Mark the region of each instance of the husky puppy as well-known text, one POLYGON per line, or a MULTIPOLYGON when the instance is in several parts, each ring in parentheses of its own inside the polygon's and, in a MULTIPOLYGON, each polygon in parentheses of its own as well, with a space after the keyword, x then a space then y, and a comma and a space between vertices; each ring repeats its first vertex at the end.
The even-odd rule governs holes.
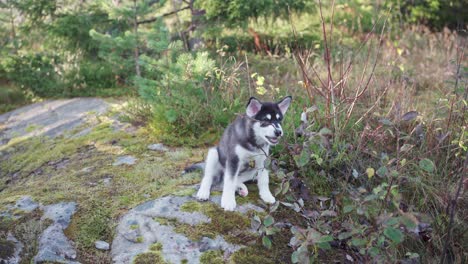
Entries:
POLYGON ((207 200, 210 195, 210 190, 214 180, 223 180, 223 189, 221 201, 221 207, 227 211, 232 211, 236 208, 235 192, 239 189, 239 194, 245 196, 248 192, 244 182, 256 179, 258 183, 258 187, 261 199, 267 203, 273 204, 275 200, 269 188, 269 175, 268 170, 264 167, 264 163, 269 153, 269 147, 278 144, 280 138, 283 134, 281 122, 292 100, 291 96, 287 96, 278 102, 262 102, 251 96, 246 108, 246 114, 240 116, 232 123, 227 128, 224 132, 218 146, 210 149, 206 159, 204 171, 204 176, 197 194, 198 200, 207 200))

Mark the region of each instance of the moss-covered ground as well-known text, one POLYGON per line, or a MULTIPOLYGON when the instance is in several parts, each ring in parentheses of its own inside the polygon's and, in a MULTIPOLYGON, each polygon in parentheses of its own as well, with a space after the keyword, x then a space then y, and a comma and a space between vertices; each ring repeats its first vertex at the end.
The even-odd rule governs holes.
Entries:
MULTIPOLYGON (((111 244, 118 219, 129 210, 143 202, 167 195, 192 195, 195 190, 192 186, 200 181, 200 173, 181 174, 183 168, 189 164, 202 160, 207 149, 173 148, 166 152, 148 150, 147 145, 158 142, 147 129, 133 128, 129 130, 115 128, 109 116, 96 116, 93 121, 93 129, 87 134, 77 137, 72 134, 86 129, 87 125, 81 126, 68 133, 54 139, 43 137, 14 137, 7 145, 0 146, 0 212, 4 211, 23 195, 30 195, 35 201, 45 205, 65 201, 77 201, 78 209, 65 233, 69 238, 75 242, 78 253, 77 260, 83 263, 111 263, 110 253, 95 249, 94 244, 95 240, 104 240, 111 244), (113 166, 116 158, 125 155, 134 156, 137 160, 134 165, 125 165, 113 166)), ((154 219, 175 226, 177 230, 195 240, 205 236, 214 238, 219 234, 231 243, 254 246, 260 241, 258 236, 249 231, 251 214, 244 215, 225 211, 211 203, 192 202, 185 205, 183 210, 190 211, 197 210, 206 214, 212 219, 212 223, 193 226, 176 223, 168 219, 154 219)), ((28 262, 35 256, 35 243, 31 243, 47 226, 40 222, 38 212, 23 215, 17 212, 20 217, 17 221, 0 216, 0 246, 3 252, 12 251, 12 244, 6 241, 7 233, 12 230, 16 237, 32 247, 23 250, 23 261, 28 262)), ((234 254, 231 258, 234 263, 247 263, 246 259, 264 258, 263 263, 269 263, 271 253, 264 250, 261 245, 256 250, 245 248, 234 254)), ((165 263, 156 247, 138 257, 134 263, 165 263)), ((259 198, 255 184, 249 184, 250 195, 246 198, 237 197, 239 205, 250 201, 256 203, 259 198)), ((221 252, 208 252, 202 256, 202 263, 218 263, 222 256, 221 252)))
MULTIPOLYGON (((30 195, 34 200, 43 204, 49 204, 65 201, 76 201, 80 206, 65 234, 75 242, 78 250, 78 260, 84 263, 110 263, 108 254, 94 249, 95 240, 112 241, 114 227, 119 217, 128 210, 145 201, 170 194, 189 195, 194 191, 191 186, 199 181, 199 174, 191 174, 181 175, 181 171, 188 164, 203 159, 203 149, 178 148, 163 152, 147 150, 147 145, 157 142, 146 129, 134 129, 130 132, 115 129, 112 125, 112 119, 103 116, 96 118, 97 124, 89 133, 80 137, 73 137, 73 133, 85 129, 87 125, 82 126, 67 134, 53 139, 42 137, 25 138, 21 137, 14 138, 6 145, 0 146, 0 212, 5 210, 23 195, 30 195), (112 166, 116 158, 123 155, 131 155, 138 159, 135 165, 112 166)), ((11 249, 11 244, 6 242, 7 231, 18 229, 29 216, 13 221, 1 217, 0 241, 2 248, 11 249)), ((27 255, 28 261, 35 255, 27 255)))

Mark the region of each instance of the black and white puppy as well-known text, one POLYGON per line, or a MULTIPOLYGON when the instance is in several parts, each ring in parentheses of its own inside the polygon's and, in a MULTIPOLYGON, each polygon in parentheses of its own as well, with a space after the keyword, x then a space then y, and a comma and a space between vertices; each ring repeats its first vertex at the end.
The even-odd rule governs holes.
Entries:
POLYGON ((245 115, 241 115, 232 123, 227 128, 224 132, 218 146, 210 149, 206 158, 204 174, 197 196, 198 200, 207 200, 210 195, 210 190, 214 180, 223 179, 223 191, 221 201, 221 207, 228 211, 233 211, 236 206, 235 194, 236 190, 240 189, 239 193, 242 195, 247 195, 247 188, 243 183, 250 180, 257 180, 261 199, 267 203, 274 203, 275 199, 272 194, 269 188, 269 173, 263 164, 269 154, 269 147, 277 144, 280 138, 283 134, 281 123, 292 99, 290 95, 277 102, 262 102, 252 96, 248 102, 245 115))

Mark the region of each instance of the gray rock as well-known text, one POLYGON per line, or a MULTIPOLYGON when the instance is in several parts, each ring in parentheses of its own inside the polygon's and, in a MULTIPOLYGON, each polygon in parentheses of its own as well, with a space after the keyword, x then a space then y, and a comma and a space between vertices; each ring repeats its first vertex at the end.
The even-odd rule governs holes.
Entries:
POLYGON ((104 241, 97 241, 95 242, 95 246, 97 249, 104 250, 109 250, 110 248, 110 247, 109 243, 108 243, 104 241))
POLYGON ((93 167, 86 167, 80 170, 80 171, 84 173, 92 173, 90 172, 94 171, 95 168, 93 167))
POLYGON ((44 213, 42 217, 42 219, 47 219, 45 218, 52 220, 56 224, 57 224, 61 225, 63 229, 67 228, 71 220, 72 215, 75 213, 76 207, 76 203, 74 202, 69 202, 67 203, 63 202, 61 203, 53 204, 51 205, 43 206, 44 213))
POLYGON ((136 163, 137 159, 135 157, 128 155, 124 156, 122 156, 118 157, 114 163, 111 165, 115 166, 124 165, 122 164, 129 165, 134 165, 136 163))
POLYGON ((111 185, 112 178, 108 177, 103 179, 102 180, 103 185, 108 187, 109 186, 111 185))
POLYGON ((55 222, 47 228, 39 237, 38 252, 34 259, 34 263, 52 262, 65 263, 79 263, 73 260, 76 258, 76 251, 73 244, 65 235, 63 231, 67 228, 70 223, 72 215, 76 212, 76 202, 69 202, 67 203, 63 202, 61 203, 43 206, 44 213, 41 220, 49 219, 55 222))
POLYGON ((25 212, 30 212, 34 210, 39 207, 39 204, 33 201, 31 197, 29 196, 24 196, 22 197, 16 201, 15 208, 25 212))
MULTIPOLYGON (((209 250, 222 250, 229 255, 241 248, 241 245, 234 245, 225 241, 223 237, 218 236, 214 239, 205 237, 198 241, 193 241, 182 234, 175 232, 172 226, 162 224, 155 220, 154 217, 171 219, 181 223, 193 225, 212 222, 210 218, 199 212, 187 212, 181 211, 180 207, 188 201, 195 201, 194 197, 188 197, 168 196, 146 202, 136 207, 123 216, 120 221, 116 231, 116 235, 112 244, 111 255, 113 259, 113 263, 131 263, 136 256, 147 251, 152 244, 157 243, 162 243, 162 254, 164 259, 170 263, 180 263, 185 259, 190 263, 199 263, 199 259, 203 252, 209 250)), ((245 212, 249 210, 257 210, 264 211, 260 207, 256 207, 251 205, 241 205, 236 209, 240 212, 245 212)), ((219 204, 220 198, 218 195, 210 199, 211 201, 219 204)))
POLYGON ((155 151, 159 151, 163 152, 168 151, 168 148, 161 143, 158 143, 156 144, 147 145, 149 146, 147 148, 150 150, 155 151))
POLYGON ((0 145, 7 144, 10 139, 19 136, 30 137, 43 135, 51 137, 55 137, 63 134, 68 131, 70 131, 80 125, 85 123, 90 112, 100 115, 107 111, 108 104, 100 98, 75 98, 73 99, 66 99, 45 101, 26 106, 4 114, 0 115, 0 122, 3 126, 2 134, 0 132, 0 145))
POLYGON ((39 249, 37 254, 34 258, 34 263, 52 262, 53 263, 78 263, 73 261, 76 257, 76 251, 73 246, 71 240, 70 242, 63 232, 63 228, 61 224, 55 223, 48 227, 41 235, 39 239, 39 249))

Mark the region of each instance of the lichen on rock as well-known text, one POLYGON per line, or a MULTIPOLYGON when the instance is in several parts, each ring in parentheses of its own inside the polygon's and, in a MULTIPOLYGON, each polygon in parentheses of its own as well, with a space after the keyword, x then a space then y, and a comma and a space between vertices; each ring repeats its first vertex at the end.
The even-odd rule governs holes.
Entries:
POLYGON ((221 251, 227 257, 243 246, 228 242, 224 236, 229 236, 229 232, 249 232, 249 221, 247 216, 243 216, 239 212, 247 212, 251 210, 264 210, 249 204, 239 206, 238 212, 225 212, 219 207, 219 196, 212 197, 210 202, 201 204, 190 196, 167 196, 154 200, 148 201, 132 209, 121 219, 116 231, 116 236, 113 241, 111 253, 114 263, 129 263, 133 261, 140 263, 145 259, 150 259, 155 257, 150 248, 155 243, 161 244, 160 252, 163 261, 170 263, 200 263, 202 255, 208 251, 221 251))

